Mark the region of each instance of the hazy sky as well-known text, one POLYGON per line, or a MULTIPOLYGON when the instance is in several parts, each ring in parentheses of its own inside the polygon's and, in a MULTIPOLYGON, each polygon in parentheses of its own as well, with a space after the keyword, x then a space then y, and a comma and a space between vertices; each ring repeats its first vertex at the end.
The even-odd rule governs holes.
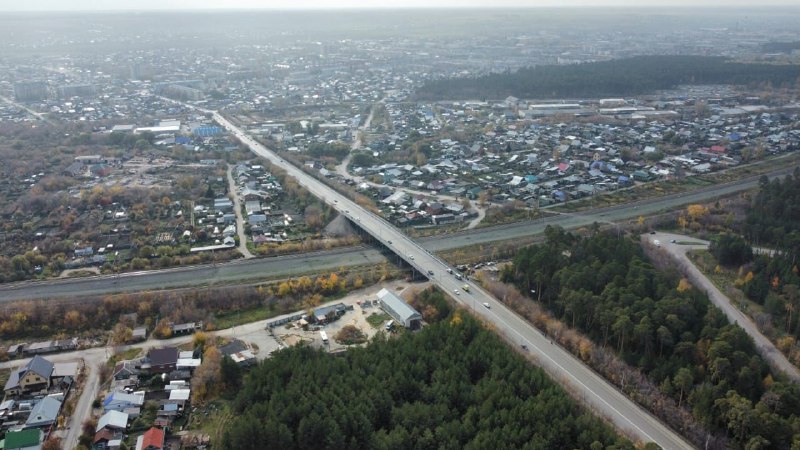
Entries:
POLYGON ((0 0, 0 11, 94 10, 141 10, 164 9, 221 9, 225 8, 250 9, 328 9, 337 8, 460 7, 490 7, 583 6, 635 6, 640 7, 663 6, 717 6, 721 7, 740 6, 762 7, 766 5, 785 6, 797 6, 797 0, 568 0, 23 0, 0 0))

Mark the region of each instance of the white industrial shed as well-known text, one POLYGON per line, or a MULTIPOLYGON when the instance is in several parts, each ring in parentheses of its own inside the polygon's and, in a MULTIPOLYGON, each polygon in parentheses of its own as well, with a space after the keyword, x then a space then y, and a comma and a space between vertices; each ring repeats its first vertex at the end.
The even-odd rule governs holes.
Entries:
POLYGON ((421 314, 401 299, 386 289, 381 289, 377 295, 379 301, 382 308, 398 323, 409 329, 420 329, 422 318, 421 314))

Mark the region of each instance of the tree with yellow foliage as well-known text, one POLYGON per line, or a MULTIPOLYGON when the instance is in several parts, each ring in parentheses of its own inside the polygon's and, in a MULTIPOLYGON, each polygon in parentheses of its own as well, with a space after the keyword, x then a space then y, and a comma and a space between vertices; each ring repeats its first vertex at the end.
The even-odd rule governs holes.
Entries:
POLYGON ((221 388, 221 366, 222 356, 216 346, 210 346, 204 350, 202 362, 196 370, 192 379, 192 402, 198 404, 202 404, 207 401, 215 398, 219 395, 221 388))
POLYGON ((698 204, 692 204, 687 207, 687 212, 692 221, 696 222, 703 217, 708 214, 708 208, 702 205, 698 204))
POLYGON ((209 341, 210 337, 206 332, 198 331, 193 334, 192 339, 193 349, 200 349, 202 352, 205 348, 209 341))
POLYGON ((169 325, 169 321, 165 318, 162 318, 158 323, 155 328, 153 333, 155 337, 161 339, 165 339, 171 337, 172 333, 171 329, 169 325))

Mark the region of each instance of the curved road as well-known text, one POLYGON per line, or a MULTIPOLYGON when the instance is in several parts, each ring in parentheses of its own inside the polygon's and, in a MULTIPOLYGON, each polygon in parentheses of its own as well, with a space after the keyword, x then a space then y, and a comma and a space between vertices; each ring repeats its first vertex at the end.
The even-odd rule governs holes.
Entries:
POLYGON ((687 251, 700 249, 706 250, 710 242, 678 234, 664 233, 657 233, 650 235, 643 235, 651 244, 658 239, 659 243, 658 249, 667 252, 677 263, 690 282, 706 293, 713 304, 723 311, 731 323, 737 323, 754 341, 757 350, 776 372, 782 372, 795 382, 800 382, 800 370, 794 365, 776 348, 772 342, 763 335, 749 317, 738 309, 692 262, 687 255, 687 251), (676 243, 671 243, 672 239, 678 242, 686 241, 698 243, 690 245, 683 245, 676 243))

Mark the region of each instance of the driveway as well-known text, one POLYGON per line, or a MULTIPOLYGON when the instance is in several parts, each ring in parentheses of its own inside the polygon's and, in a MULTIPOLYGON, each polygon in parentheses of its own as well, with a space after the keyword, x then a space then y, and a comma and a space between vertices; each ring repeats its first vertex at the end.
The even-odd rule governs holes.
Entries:
POLYGON ((658 233, 642 235, 642 239, 653 245, 658 241, 660 246, 656 251, 666 252, 678 265, 679 269, 693 285, 702 291, 706 292, 712 303, 723 311, 730 322, 738 324, 754 340, 757 350, 773 369, 784 373, 794 381, 800 382, 800 370, 795 366, 775 347, 773 343, 762 334, 752 320, 733 305, 729 298, 725 295, 692 263, 687 254, 690 250, 707 249, 710 242, 683 235, 657 232, 658 233), (682 245, 681 242, 693 243, 690 245, 682 245), (673 239, 677 243, 670 243, 673 239))

